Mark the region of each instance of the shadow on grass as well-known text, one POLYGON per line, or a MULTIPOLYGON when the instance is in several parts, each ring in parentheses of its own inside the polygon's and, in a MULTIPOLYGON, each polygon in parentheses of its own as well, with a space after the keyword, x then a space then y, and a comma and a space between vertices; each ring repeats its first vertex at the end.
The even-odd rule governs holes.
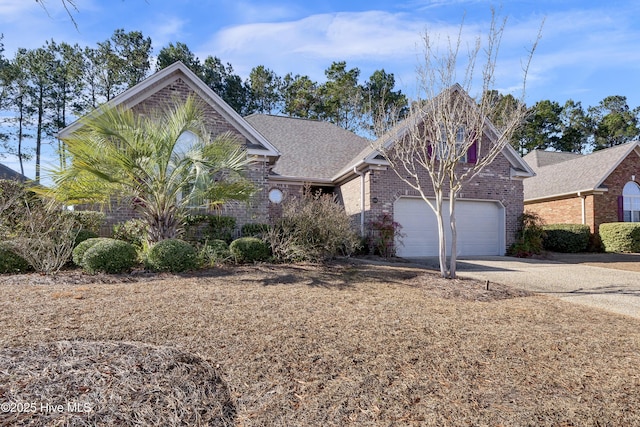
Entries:
POLYGON ((631 289, 626 287, 611 285, 595 288, 591 288, 587 289, 579 288, 574 290, 568 291, 545 291, 544 294, 569 295, 579 295, 577 296, 586 295, 621 295, 635 297, 640 297, 640 288, 636 289, 631 289))
POLYGON ((295 284, 315 287, 337 289, 349 289, 356 283, 369 282, 373 283, 396 284, 407 286, 407 281, 425 274, 432 274, 421 268, 393 267, 363 263, 332 262, 322 265, 293 265, 271 266, 269 273, 260 279, 260 283, 265 286, 291 285, 295 284))

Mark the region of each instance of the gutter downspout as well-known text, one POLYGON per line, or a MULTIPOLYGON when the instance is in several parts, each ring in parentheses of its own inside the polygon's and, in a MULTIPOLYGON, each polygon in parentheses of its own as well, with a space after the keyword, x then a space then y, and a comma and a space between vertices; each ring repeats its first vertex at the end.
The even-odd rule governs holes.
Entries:
POLYGON ((364 206, 365 202, 365 173, 357 170, 357 166, 354 166, 353 171, 356 175, 360 176, 360 205, 361 209, 360 216, 360 233, 363 238, 365 234, 365 210, 364 206))
POLYGON ((581 208, 582 220, 582 224, 585 225, 586 223, 586 195, 585 195, 580 192, 578 192, 578 197, 582 198, 581 199, 581 208))

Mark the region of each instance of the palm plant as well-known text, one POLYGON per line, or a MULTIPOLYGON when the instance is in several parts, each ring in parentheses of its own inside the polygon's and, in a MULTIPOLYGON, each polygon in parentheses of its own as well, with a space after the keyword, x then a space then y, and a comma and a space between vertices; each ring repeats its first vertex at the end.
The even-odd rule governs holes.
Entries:
POLYGON ((251 196, 254 187, 242 174, 249 161, 246 151, 230 133, 212 138, 205 125, 202 104, 192 97, 183 102, 177 102, 142 116, 122 107, 100 109, 85 118, 79 130, 63 141, 71 163, 53 173, 54 187, 51 192, 60 200, 70 204, 96 203, 104 205, 116 200, 130 203, 148 224, 149 241, 154 242, 179 236, 186 208, 196 206, 216 206, 231 200, 247 201, 251 196))

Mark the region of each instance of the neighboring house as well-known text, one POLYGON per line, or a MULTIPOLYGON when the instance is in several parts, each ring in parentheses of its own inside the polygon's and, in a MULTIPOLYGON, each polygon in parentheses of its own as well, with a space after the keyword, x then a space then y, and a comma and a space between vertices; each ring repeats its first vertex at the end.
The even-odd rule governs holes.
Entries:
POLYGON ((525 209, 536 213, 548 224, 561 223, 588 224, 592 232, 597 232, 600 224, 612 222, 640 222, 640 146, 638 140, 585 155, 534 150, 523 158, 535 172, 536 176, 524 182, 525 209))
POLYGON ((29 179, 25 176, 2 164, 0 164, 0 179, 14 180, 24 182, 29 181, 29 179))
MULTIPOLYGON (((141 113, 162 105, 176 98, 184 100, 190 94, 195 94, 206 101, 208 124, 213 136, 227 130, 238 136, 246 145, 249 154, 254 161, 247 173, 259 190, 250 204, 230 203, 223 207, 221 214, 235 216, 239 227, 246 223, 268 222, 280 214, 279 204, 288 198, 300 194, 304 186, 335 194, 365 234, 368 222, 387 212, 403 226, 403 244, 397 248, 400 256, 437 256, 438 242, 434 215, 422 200, 388 168, 388 164, 373 148, 372 142, 332 124, 324 122, 277 116, 255 114, 242 118, 185 66, 178 62, 162 70, 110 101, 111 105, 122 105, 141 113)), ((510 146, 504 149, 502 154, 462 191, 457 209, 458 233, 460 255, 502 255, 515 238, 519 217, 523 210, 523 193, 522 180, 534 174, 510 146)), ((133 213, 129 208, 121 206, 107 213, 108 221, 112 224, 131 217, 133 213)), ((64 138, 79 127, 77 121, 59 134, 64 138)), ((483 138, 494 138, 491 128, 483 138)))

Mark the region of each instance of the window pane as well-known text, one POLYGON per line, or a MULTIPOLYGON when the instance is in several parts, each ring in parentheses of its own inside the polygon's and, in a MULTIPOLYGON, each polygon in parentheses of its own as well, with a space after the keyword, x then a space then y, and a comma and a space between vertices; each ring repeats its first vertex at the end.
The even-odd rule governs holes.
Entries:
POLYGON ((633 211, 633 222, 640 222, 640 211, 633 211))
POLYGON ((640 186, 636 183, 632 181, 630 181, 624 186, 623 191, 623 196, 640 196, 640 186))
POLYGON ((632 212, 628 210, 624 210, 623 215, 623 221, 626 222, 631 222, 631 217, 632 219, 631 213, 632 212))

